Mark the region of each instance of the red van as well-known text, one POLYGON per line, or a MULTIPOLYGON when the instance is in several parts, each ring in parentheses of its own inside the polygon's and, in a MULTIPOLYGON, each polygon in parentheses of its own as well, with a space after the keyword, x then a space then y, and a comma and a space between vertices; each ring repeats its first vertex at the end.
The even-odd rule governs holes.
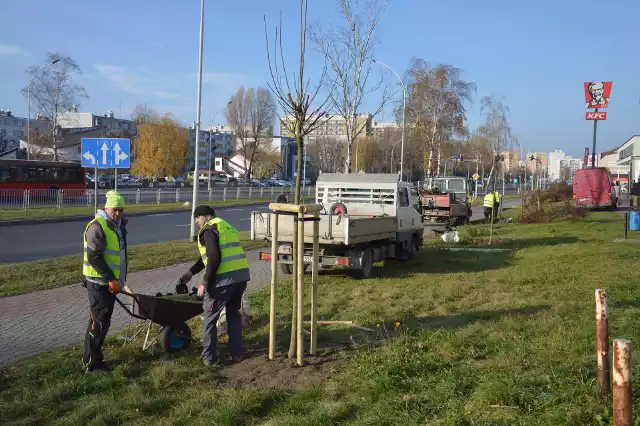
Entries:
POLYGON ((600 167, 594 168, 585 168, 576 170, 573 182, 573 197, 577 207, 598 208, 617 208, 617 198, 613 182, 610 174, 607 168, 600 167))

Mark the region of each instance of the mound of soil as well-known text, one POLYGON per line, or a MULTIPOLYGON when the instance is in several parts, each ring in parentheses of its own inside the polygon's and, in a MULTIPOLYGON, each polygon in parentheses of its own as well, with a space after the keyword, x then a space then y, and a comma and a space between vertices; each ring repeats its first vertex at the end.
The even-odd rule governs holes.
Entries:
POLYGON ((218 375, 223 385, 233 388, 251 388, 285 390, 296 390, 308 386, 310 382, 326 380, 337 371, 339 364, 344 358, 335 353, 313 357, 306 355, 305 360, 305 365, 300 367, 295 364, 295 359, 288 359, 284 354, 277 354, 275 359, 270 361, 266 355, 259 355, 225 367, 220 370, 218 375))

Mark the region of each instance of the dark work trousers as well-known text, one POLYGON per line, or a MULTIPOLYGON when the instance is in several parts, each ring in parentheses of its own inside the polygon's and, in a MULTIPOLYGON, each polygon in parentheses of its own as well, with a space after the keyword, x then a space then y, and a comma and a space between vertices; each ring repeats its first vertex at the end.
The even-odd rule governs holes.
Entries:
POLYGON ((242 296, 247 286, 247 282, 244 282, 222 287, 218 287, 214 290, 213 295, 206 294, 204 298, 203 307, 204 312, 203 331, 203 359, 214 362, 218 359, 216 346, 217 342, 217 322, 220 316, 222 309, 225 308, 225 312, 228 332, 228 348, 232 358, 244 355, 244 345, 242 335, 242 327, 241 316, 239 312, 242 302, 242 296))
POLYGON ((90 367, 104 362, 104 359, 102 347, 111 323, 111 318, 113 313, 116 296, 109 292, 108 287, 89 282, 87 284, 90 312, 90 317, 85 339, 85 349, 84 362, 85 366, 90 367))

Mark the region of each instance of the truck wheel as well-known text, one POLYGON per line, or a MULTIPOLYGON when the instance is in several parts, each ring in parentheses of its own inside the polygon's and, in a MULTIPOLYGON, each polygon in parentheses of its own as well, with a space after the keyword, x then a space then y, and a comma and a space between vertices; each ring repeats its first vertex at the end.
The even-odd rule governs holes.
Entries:
POLYGON ((292 264, 288 264, 280 263, 279 266, 281 272, 286 275, 292 275, 293 273, 293 266, 292 264))
POLYGON ((160 343, 164 352, 169 353, 174 353, 182 351, 188 348, 191 341, 191 331, 189 327, 186 323, 182 323, 176 326, 166 326, 163 330, 160 337, 160 343))
POLYGON ((371 249, 367 248, 363 252, 361 269, 357 269, 357 275, 359 278, 366 279, 371 277, 373 269, 373 254, 371 249))

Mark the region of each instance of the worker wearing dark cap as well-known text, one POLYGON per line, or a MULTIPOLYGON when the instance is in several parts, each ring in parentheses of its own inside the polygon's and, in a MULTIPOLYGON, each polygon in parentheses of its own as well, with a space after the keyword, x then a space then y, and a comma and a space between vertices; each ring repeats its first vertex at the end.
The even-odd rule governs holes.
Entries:
POLYGON ((183 286, 196 274, 204 269, 205 273, 198 289, 198 296, 204 298, 203 307, 204 311, 203 334, 203 361, 206 366, 215 365, 218 361, 216 346, 217 340, 217 322, 223 308, 225 308, 228 328, 228 346, 232 361, 237 363, 244 358, 244 345, 242 337, 242 325, 240 311, 242 300, 242 296, 250 279, 248 263, 245 253, 241 246, 237 230, 227 222, 215 216, 215 212, 210 206, 200 205, 194 209, 194 219, 200 227, 197 241, 200 254, 200 258, 182 277, 181 281, 183 286))

